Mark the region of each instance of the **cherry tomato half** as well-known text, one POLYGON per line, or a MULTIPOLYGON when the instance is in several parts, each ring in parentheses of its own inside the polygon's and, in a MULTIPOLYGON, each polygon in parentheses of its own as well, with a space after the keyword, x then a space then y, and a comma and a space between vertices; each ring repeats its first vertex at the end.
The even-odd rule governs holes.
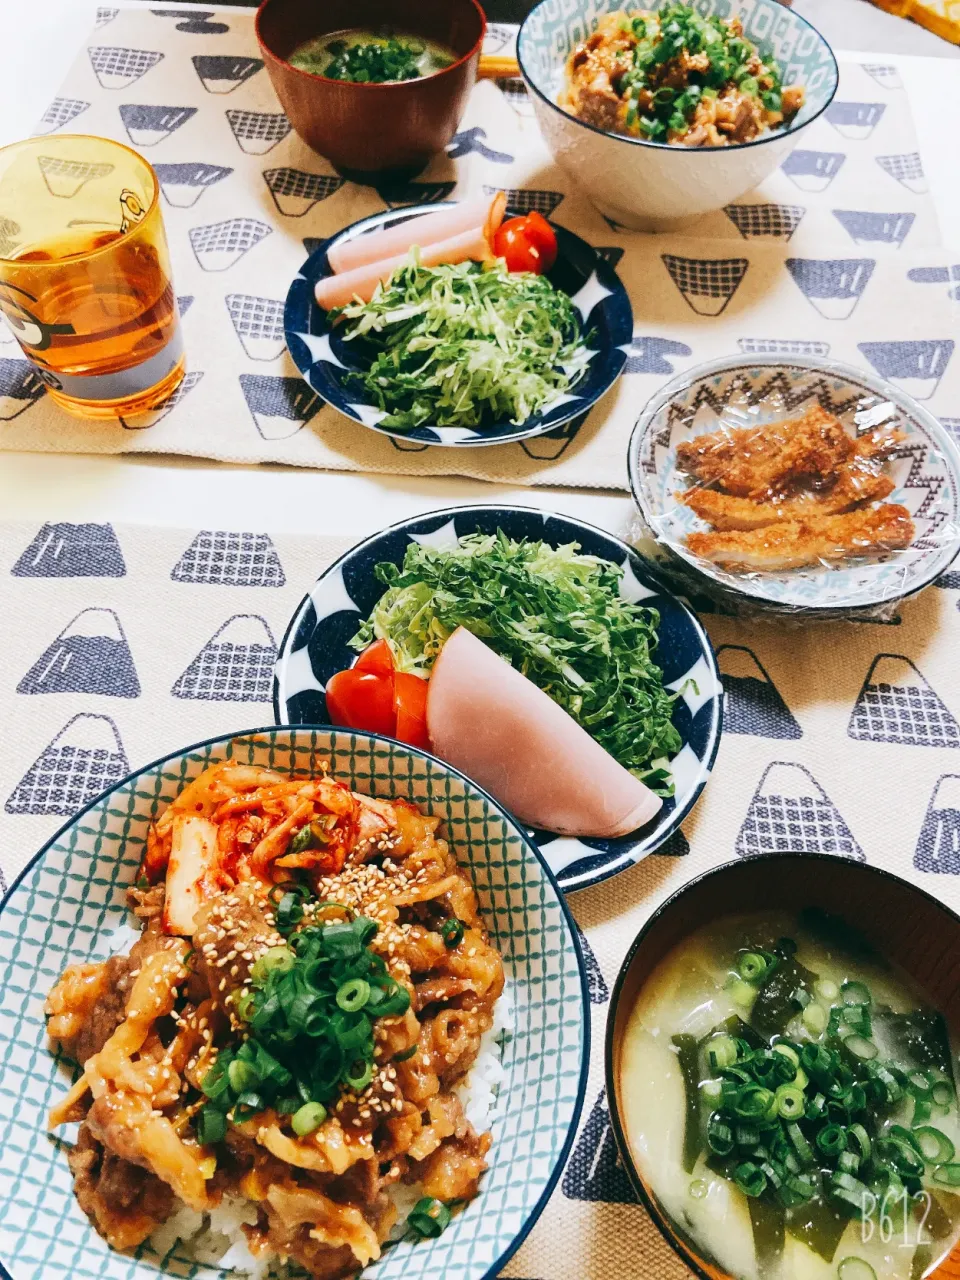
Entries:
POLYGON ((381 638, 373 642, 362 651, 353 666, 353 670, 369 672, 384 676, 392 676, 394 672, 394 664, 391 651, 387 641, 381 638))
POLYGON ((512 218, 501 225, 494 238, 493 248, 496 255, 505 259, 509 271, 541 274, 550 269, 557 257, 557 241, 553 230, 541 215, 532 213, 523 217, 512 218))
POLYGON ((327 684, 325 693, 328 714, 335 725, 395 736, 396 720, 394 680, 376 673, 354 669, 337 672, 327 684))
POLYGON ((397 672, 395 678, 396 736, 400 741, 429 750, 430 745, 426 721, 427 681, 415 675, 397 672))

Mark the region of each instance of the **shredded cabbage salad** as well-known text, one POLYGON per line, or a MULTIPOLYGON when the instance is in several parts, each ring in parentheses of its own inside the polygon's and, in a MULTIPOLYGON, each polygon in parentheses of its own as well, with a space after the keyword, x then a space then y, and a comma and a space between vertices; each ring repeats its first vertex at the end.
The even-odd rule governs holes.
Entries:
POLYGON ((427 678, 447 638, 462 624, 550 696, 625 767, 662 796, 674 794, 668 761, 682 745, 671 719, 675 697, 663 686, 663 673, 654 660, 660 614, 654 609, 624 600, 620 594, 621 566, 580 552, 577 542, 554 548, 541 541, 515 541, 500 532, 461 536, 457 548, 439 549, 411 542, 401 568, 389 561, 376 565, 376 575, 388 588, 351 642, 358 651, 380 637, 389 644, 397 669, 427 678))
POLYGON ((451 426, 474 427, 506 419, 518 426, 568 390, 582 375, 592 354, 584 343, 579 316, 569 297, 540 275, 508 272, 503 261, 423 267, 415 249, 409 261, 378 286, 370 303, 355 302, 331 312, 332 319, 343 322, 343 340, 356 342, 371 361, 368 370, 348 376, 387 414, 382 423, 398 429, 451 426))

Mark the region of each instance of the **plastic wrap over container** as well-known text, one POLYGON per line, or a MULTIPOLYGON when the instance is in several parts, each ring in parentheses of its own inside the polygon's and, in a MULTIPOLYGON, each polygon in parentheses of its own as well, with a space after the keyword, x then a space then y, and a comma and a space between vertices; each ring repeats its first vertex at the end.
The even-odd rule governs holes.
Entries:
POLYGON ((882 619, 892 616, 899 602, 933 582, 960 553, 960 452, 942 425, 899 387, 853 367, 806 356, 779 356, 718 358, 673 380, 648 402, 635 427, 629 446, 630 485, 640 514, 634 533, 635 544, 696 606, 698 598, 724 613, 799 619, 882 619))

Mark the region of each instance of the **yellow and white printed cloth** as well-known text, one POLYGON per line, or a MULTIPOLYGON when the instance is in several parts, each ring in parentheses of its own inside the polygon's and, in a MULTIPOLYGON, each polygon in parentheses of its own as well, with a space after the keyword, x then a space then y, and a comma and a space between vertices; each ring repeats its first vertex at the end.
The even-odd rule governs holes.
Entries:
MULTIPOLYGON (((189 361, 187 378, 168 403, 150 414, 114 423, 84 423, 55 408, 5 328, 0 325, 0 449, 102 453, 161 452, 248 463, 268 461, 320 468, 415 475, 461 474, 497 482, 626 489, 626 442, 642 405, 666 380, 706 359, 742 352, 818 353, 870 367, 861 344, 885 344, 890 355, 880 372, 936 369, 927 391, 931 410, 947 417, 960 414, 960 358, 952 358, 957 311, 905 93, 895 63, 843 64, 837 102, 805 133, 801 146, 760 189, 705 219, 682 238, 623 233, 609 225, 546 152, 521 81, 478 83, 454 142, 416 181, 377 189, 345 182, 289 129, 262 63, 249 13, 106 9, 40 126, 43 133, 84 131, 114 137, 140 150, 158 172, 189 361), (530 441, 470 450, 408 445, 362 427, 325 406, 299 375, 285 348, 281 315, 289 283, 318 241, 383 208, 499 189, 520 209, 537 208, 601 249, 620 274, 632 300, 635 329, 624 377, 586 418, 530 441)), ((511 41, 513 28, 493 26, 489 47, 511 41)))
MULTIPOLYGON (((604 1280, 628 1276, 651 1280, 684 1280, 688 1275, 636 1201, 618 1161, 603 1094, 603 1037, 610 990, 633 936, 657 906, 695 875, 783 839, 781 847, 851 856, 901 875, 960 909, 960 688, 955 677, 960 628, 960 573, 951 571, 884 625, 843 623, 802 630, 708 616, 725 688, 725 728, 712 778, 669 855, 654 855, 611 880, 573 895, 570 903, 586 942, 593 1039, 591 1071, 583 1118, 569 1162, 540 1222, 504 1272, 528 1280, 604 1280)), ((272 723, 271 678, 278 641, 295 607, 316 575, 348 547, 344 539, 52 522, 42 525, 0 524, 0 720, 0 868, 8 884, 59 826, 110 782, 185 744, 272 723)))

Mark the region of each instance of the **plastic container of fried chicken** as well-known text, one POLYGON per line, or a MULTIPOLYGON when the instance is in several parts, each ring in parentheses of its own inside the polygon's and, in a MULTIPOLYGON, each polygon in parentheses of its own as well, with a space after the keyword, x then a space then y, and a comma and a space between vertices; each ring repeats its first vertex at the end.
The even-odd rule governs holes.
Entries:
POLYGON ((960 453, 945 428, 899 384, 919 385, 906 366, 889 382, 854 367, 820 359, 776 355, 731 357, 705 363, 671 381, 646 405, 633 431, 628 459, 631 488, 639 510, 637 547, 692 598, 710 601, 724 613, 881 620, 894 614, 898 603, 936 580, 960 553, 960 453))

